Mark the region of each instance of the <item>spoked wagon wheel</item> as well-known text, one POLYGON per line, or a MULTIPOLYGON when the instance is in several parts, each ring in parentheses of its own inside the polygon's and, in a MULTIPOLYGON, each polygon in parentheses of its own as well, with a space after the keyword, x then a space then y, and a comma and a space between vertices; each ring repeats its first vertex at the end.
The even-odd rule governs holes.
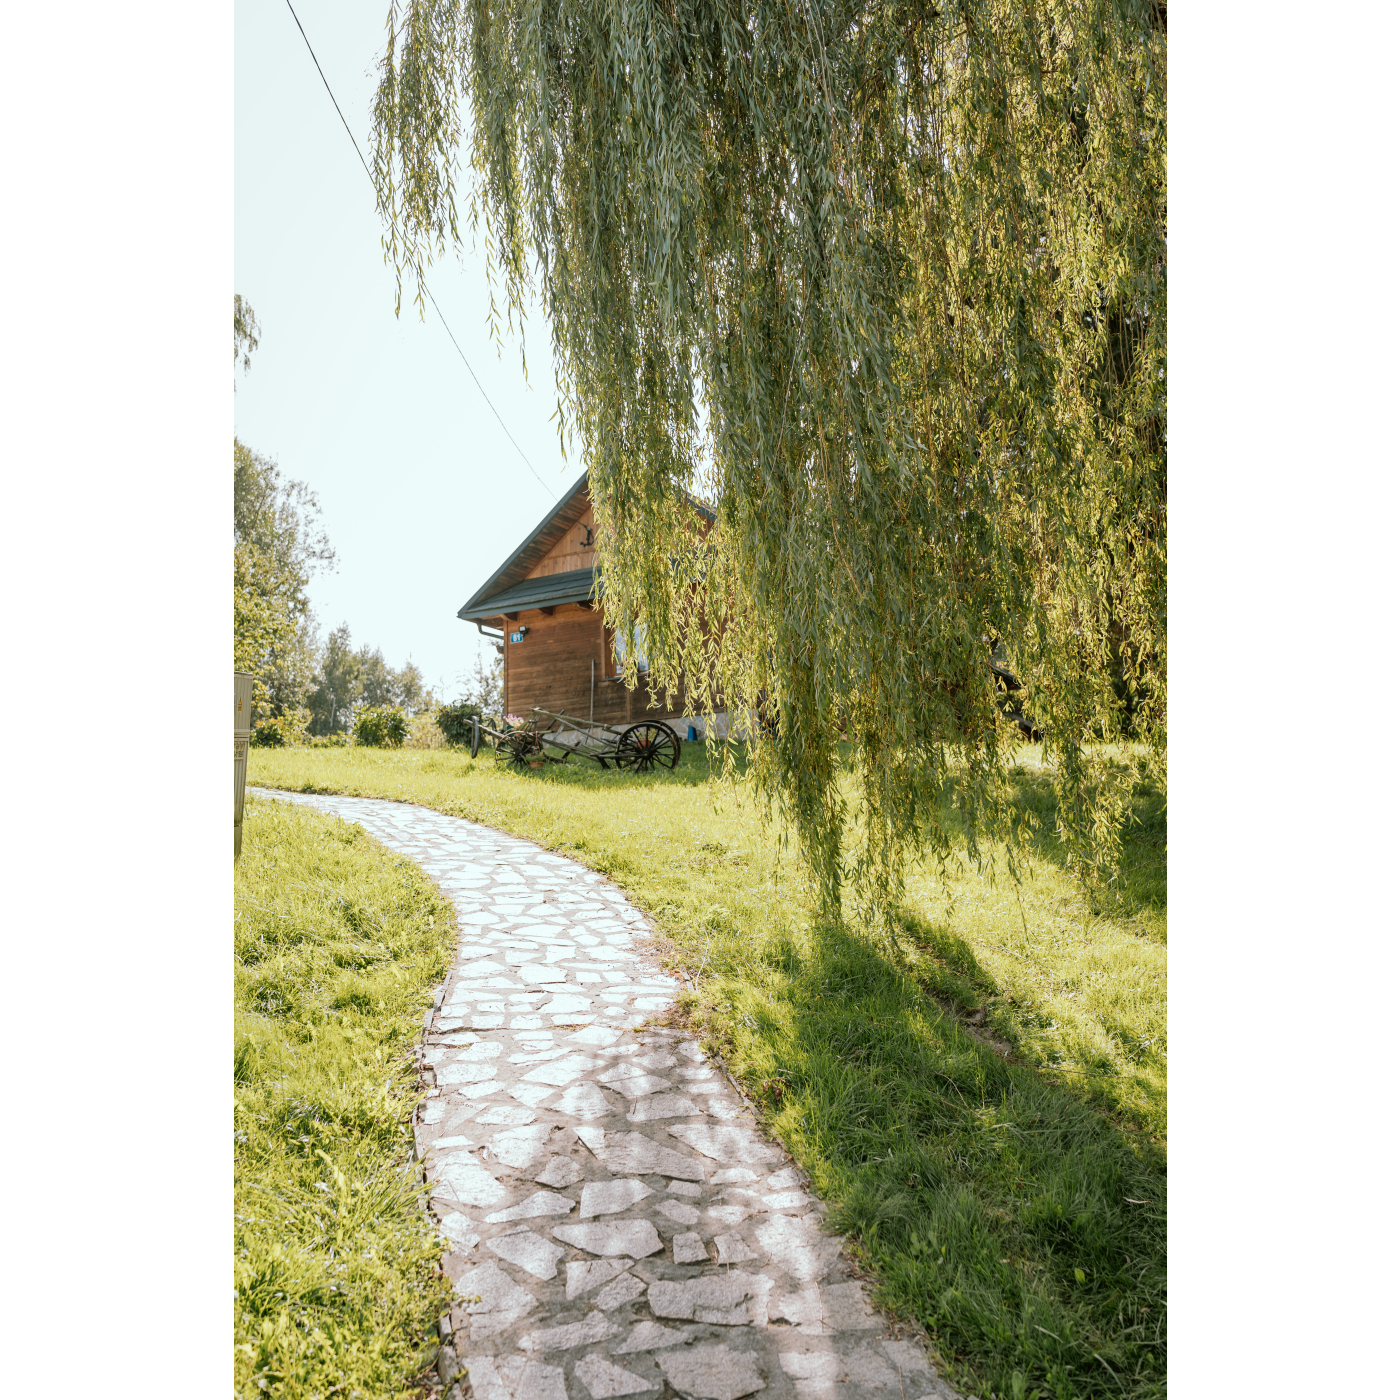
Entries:
POLYGON ((652 721, 647 721, 632 726, 624 732, 618 741, 615 759, 618 768, 647 773, 659 765, 674 770, 680 755, 680 743, 674 731, 667 725, 652 721))
POLYGON ((499 742, 496 749, 497 758, 517 767, 526 767, 533 758, 537 763, 543 752, 543 747, 534 731, 518 730, 512 732, 499 742))

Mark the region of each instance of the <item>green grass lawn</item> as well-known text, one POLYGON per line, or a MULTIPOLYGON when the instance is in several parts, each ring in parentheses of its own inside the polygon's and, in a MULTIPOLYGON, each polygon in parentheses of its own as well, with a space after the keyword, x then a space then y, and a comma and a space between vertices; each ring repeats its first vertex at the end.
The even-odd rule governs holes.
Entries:
MULTIPOLYGON (((608 874, 657 920, 667 963, 688 973, 698 990, 683 1006, 814 1180, 868 1263, 882 1302, 924 1324, 954 1379, 983 1397, 1157 1396, 1165 1393, 1165 802, 1162 794, 1140 787, 1117 882, 1091 900, 1064 874, 1052 834, 1032 850, 1022 885, 955 867, 947 893, 936 870, 913 870, 901 918, 902 946, 814 918, 815 894, 796 859, 783 853, 742 795, 710 777, 702 745, 688 744, 675 772, 631 777, 577 764, 514 772, 456 750, 254 750, 248 781, 292 790, 340 792, 412 801, 531 838, 608 874)), ((1054 816, 1047 782, 1031 748, 1017 779, 1026 807, 1054 816)))
POLYGON ((449 1288, 438 1272, 441 1246, 417 1194, 410 1147, 417 1078, 411 1052, 421 1033, 423 1013, 452 960, 457 937, 454 911, 413 863, 391 854, 357 827, 307 810, 248 798, 241 859, 235 867, 235 1377, 239 1396, 387 1398, 420 1394, 413 1377, 431 1360, 430 1330, 447 1303, 449 1288))

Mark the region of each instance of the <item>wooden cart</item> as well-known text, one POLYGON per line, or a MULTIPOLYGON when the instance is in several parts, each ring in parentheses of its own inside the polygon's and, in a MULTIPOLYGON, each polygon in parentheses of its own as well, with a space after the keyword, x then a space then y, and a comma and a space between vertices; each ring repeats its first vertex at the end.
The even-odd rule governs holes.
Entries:
POLYGON ((599 724, 533 707, 532 715, 536 717, 529 726, 499 731, 474 721, 472 755, 477 754, 482 733, 492 741, 497 760, 521 767, 548 762, 565 763, 573 753, 595 759, 603 769, 648 773, 659 767, 674 769, 680 757, 680 740, 669 725, 651 719, 625 726, 599 724))

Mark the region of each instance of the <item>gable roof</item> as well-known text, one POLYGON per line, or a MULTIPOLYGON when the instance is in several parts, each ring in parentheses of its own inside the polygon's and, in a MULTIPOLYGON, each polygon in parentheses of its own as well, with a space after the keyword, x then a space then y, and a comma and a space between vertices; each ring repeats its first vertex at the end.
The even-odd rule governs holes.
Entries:
MULTIPOLYGON (((492 575, 458 611, 457 616, 467 621, 475 621, 524 606, 539 606, 539 603, 502 602, 500 598, 522 583, 563 537, 588 507, 586 470, 559 501, 492 575)), ((577 574, 589 576, 589 582, 579 597, 586 598, 591 591, 592 569, 528 580, 533 585, 551 585, 577 574)), ((580 599, 570 598, 552 598, 553 602, 576 601, 580 599)))
MULTIPOLYGON (((593 595, 598 569, 588 568, 530 578, 531 573, 585 513, 589 503, 587 490, 587 470, 497 570, 457 612, 459 619, 476 622, 522 609, 585 601, 593 595)), ((715 518, 715 510, 686 492, 686 499, 712 523, 715 518)))

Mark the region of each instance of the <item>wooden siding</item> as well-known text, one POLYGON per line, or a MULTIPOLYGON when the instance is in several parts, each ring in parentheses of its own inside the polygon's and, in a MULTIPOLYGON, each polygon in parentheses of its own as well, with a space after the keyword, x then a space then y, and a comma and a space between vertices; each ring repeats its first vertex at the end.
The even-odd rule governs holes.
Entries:
POLYGON ((507 638, 504 647, 505 710, 528 718, 533 705, 587 720, 590 713, 590 662, 594 663, 592 681, 592 716, 596 722, 616 724, 651 718, 677 718, 687 713, 682 702, 669 708, 648 709, 650 696, 641 688, 631 692, 613 677, 611 637, 605 634, 601 611, 574 604, 558 606, 551 615, 538 610, 523 610, 515 621, 499 619, 507 638), (522 642, 510 643, 509 632, 523 627, 528 629, 522 642))
POLYGON ((527 577, 540 577, 587 568, 593 568, 595 563, 595 547, 591 544, 583 544, 594 527, 593 509, 590 501, 585 510, 541 561, 533 567, 527 577))

